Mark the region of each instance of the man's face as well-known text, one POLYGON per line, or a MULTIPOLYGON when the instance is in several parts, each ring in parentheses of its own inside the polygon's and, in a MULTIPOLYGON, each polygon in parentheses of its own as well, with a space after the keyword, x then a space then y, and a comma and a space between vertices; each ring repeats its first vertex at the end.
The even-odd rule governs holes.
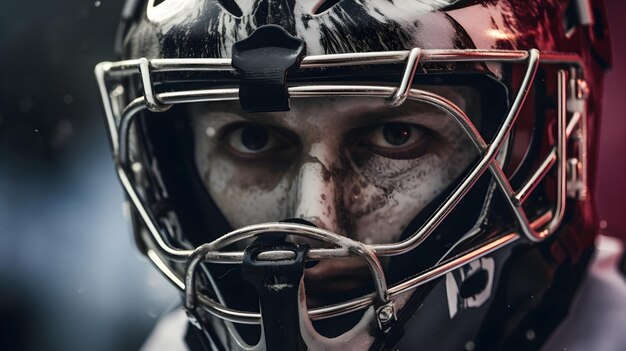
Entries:
MULTIPOLYGON (((470 163, 476 154, 465 134, 451 117, 439 109, 419 103, 407 103, 399 108, 387 107, 382 99, 360 98, 293 99, 290 112, 243 114, 236 104, 197 104, 191 108, 197 167, 208 191, 233 228, 252 224, 294 218, 305 219, 320 227, 365 243, 388 243, 396 241, 413 218, 451 183, 470 163)), ((466 99, 449 89, 444 90, 462 109, 466 99)))
MULTIPOLYGON (((285 112, 244 114, 236 103, 196 104, 190 108, 195 141, 195 158, 198 170, 206 188, 233 228, 252 224, 294 218, 305 219, 320 227, 367 244, 395 242, 416 215, 459 176, 477 155, 468 138, 453 118, 440 110, 422 103, 408 102, 397 108, 388 107, 382 99, 360 98, 309 99, 292 99, 291 111, 285 112)), ((363 260, 356 258, 339 260, 324 260, 306 270, 307 300, 313 306, 335 301, 336 292, 352 293, 372 282, 363 260)), ((441 89, 446 96, 462 108, 466 107, 464 96, 450 89, 441 89)))

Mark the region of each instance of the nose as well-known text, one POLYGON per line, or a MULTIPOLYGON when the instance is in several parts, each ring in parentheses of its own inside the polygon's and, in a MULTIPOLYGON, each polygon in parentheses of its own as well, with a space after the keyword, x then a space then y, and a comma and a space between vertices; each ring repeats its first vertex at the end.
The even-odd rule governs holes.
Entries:
POLYGON ((335 182, 336 178, 332 173, 332 164, 333 160, 332 155, 327 148, 322 145, 318 145, 313 147, 310 153, 306 156, 301 165, 298 176, 292 189, 294 189, 296 201, 294 217, 303 219, 312 223, 316 226, 334 232, 340 232, 337 223, 336 186, 335 182))

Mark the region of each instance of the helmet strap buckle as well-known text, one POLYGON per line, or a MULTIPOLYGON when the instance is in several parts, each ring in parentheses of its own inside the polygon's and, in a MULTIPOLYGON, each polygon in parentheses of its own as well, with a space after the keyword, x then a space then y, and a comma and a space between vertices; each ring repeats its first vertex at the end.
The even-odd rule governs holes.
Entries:
POLYGON ((254 241, 245 251, 241 272, 242 278, 252 284, 258 293, 262 320, 262 341, 265 350, 296 350, 301 349, 305 346, 300 333, 299 300, 299 293, 304 271, 305 257, 309 246, 285 242, 284 235, 277 234, 262 237, 254 241))

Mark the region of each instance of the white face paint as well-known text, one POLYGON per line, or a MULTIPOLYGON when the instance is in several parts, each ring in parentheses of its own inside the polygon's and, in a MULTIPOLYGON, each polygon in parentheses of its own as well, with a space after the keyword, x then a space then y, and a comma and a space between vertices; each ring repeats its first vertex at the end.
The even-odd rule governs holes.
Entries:
MULTIPOLYGON (((365 243, 388 243, 398 241, 403 231, 415 216, 457 178, 477 156, 468 138, 453 118, 438 109, 410 101, 398 108, 387 107, 382 99, 356 98, 311 99, 292 99, 290 112, 243 114, 236 103, 196 104, 190 108, 195 140, 195 158, 200 175, 211 196, 234 228, 252 224, 291 218, 303 218, 320 227, 365 243)), ((349 290, 352 286, 339 276, 338 271, 347 271, 346 266, 362 267, 362 261, 357 260, 325 260, 307 272, 306 278, 326 279, 331 274, 349 290)), ((465 97, 451 89, 439 88, 439 92, 465 109, 465 97)), ((372 281, 365 269, 363 279, 372 281)), ((355 268, 349 274, 354 278, 355 268)))

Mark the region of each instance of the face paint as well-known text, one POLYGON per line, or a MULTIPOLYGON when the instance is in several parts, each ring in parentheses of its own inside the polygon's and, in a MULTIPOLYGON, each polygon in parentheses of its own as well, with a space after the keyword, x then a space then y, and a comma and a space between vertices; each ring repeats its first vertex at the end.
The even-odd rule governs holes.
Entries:
MULTIPOLYGON (((207 190, 232 226, 236 228, 251 224, 297 218, 308 220, 317 226, 368 244, 397 242, 410 221, 459 176, 477 156, 473 147, 454 119, 438 109, 419 103, 407 103, 397 108, 390 108, 380 99, 350 98, 293 100, 291 111, 278 113, 244 114, 236 104, 191 105, 190 111, 195 143, 195 158, 198 170, 207 190)), ((313 267, 306 270, 305 281, 309 306, 313 307, 339 302, 338 297, 356 297, 371 290, 371 276, 364 262, 357 257, 338 260, 323 260, 313 267)), ((462 108, 466 107, 462 96, 444 88, 447 96, 462 108)), ((312 247, 321 245, 313 242, 312 247)))
MULTIPOLYGON (((266 114, 246 114, 239 112, 237 105, 192 105, 191 111, 195 140, 195 157, 200 174, 208 191, 233 227, 289 218, 303 218, 323 228, 366 243, 387 243, 399 240, 402 232, 414 217, 462 173, 476 155, 468 139, 453 119, 438 109, 410 102, 397 109, 388 108, 381 100, 359 98, 319 99, 292 100, 292 111, 266 114)), ((464 100, 456 93, 456 103, 463 108, 464 100)))

